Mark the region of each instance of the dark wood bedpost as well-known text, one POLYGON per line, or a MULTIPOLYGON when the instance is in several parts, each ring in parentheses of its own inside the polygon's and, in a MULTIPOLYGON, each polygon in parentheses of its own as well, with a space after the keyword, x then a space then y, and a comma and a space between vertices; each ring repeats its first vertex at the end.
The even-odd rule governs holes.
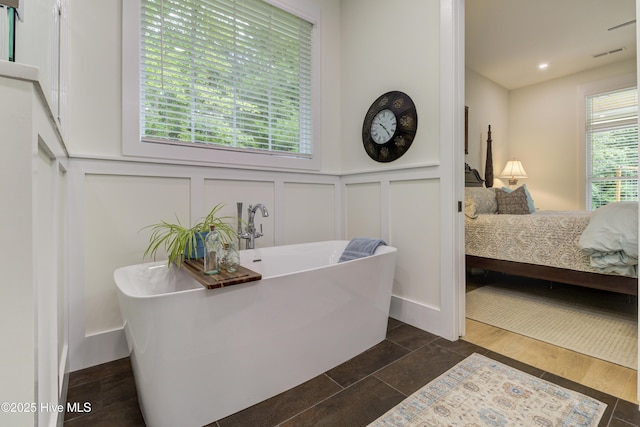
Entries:
POLYGON ((491 125, 488 125, 488 133, 486 154, 485 173, 485 186, 490 189, 493 185, 494 177, 493 170, 492 147, 491 129, 491 125))

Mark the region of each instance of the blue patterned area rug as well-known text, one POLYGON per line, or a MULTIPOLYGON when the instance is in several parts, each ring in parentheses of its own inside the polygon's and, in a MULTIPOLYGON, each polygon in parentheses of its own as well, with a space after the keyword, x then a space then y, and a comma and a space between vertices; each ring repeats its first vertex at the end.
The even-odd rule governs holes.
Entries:
POLYGON ((515 369, 476 353, 464 360, 416 392, 368 426, 474 427, 489 426, 539 427, 564 426, 597 426, 606 408, 606 404, 577 392, 569 390, 515 369))

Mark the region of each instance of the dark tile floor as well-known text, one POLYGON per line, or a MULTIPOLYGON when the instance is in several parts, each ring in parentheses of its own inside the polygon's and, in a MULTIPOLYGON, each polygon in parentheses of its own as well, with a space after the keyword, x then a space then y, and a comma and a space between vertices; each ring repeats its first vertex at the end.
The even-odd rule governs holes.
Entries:
MULTIPOLYGON (((315 426, 346 427, 365 426, 423 386, 474 352, 480 353, 538 377, 593 397, 609 405, 599 426, 620 427, 640 426, 640 413, 637 405, 616 398, 497 354, 464 341, 451 342, 390 318, 386 340, 343 364, 286 392, 209 425, 215 427, 240 426, 315 426)), ((71 373, 69 381, 68 402, 78 402, 81 408, 88 401, 91 405, 91 412, 66 413, 64 427, 92 426, 111 426, 124 427, 145 425, 139 409, 134 381, 129 359, 125 358, 102 365, 71 373)))

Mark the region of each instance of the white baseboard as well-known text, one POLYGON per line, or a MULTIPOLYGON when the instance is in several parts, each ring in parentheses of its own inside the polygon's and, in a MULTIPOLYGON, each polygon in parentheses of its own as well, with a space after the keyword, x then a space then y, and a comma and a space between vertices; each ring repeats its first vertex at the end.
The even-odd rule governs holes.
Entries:
POLYGON ((442 316, 441 309, 397 296, 392 294, 390 310, 390 317, 421 329, 436 335, 444 337, 448 339, 445 331, 440 328, 442 316))
POLYGON ((119 328, 85 337, 78 349, 72 356, 70 363, 70 372, 112 361, 129 356, 129 352, 124 330, 123 328, 119 328))

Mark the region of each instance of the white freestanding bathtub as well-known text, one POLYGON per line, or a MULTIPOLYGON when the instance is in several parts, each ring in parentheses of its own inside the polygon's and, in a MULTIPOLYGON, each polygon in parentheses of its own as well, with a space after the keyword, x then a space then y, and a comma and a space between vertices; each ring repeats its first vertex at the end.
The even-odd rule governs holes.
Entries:
POLYGON ((381 245, 372 256, 342 263, 336 263, 348 241, 330 241, 241 251, 241 265, 262 274, 262 280, 208 291, 186 273, 174 267, 168 268, 165 261, 123 267, 114 272, 114 276, 142 412, 148 427, 201 426, 229 415, 298 385, 332 368, 377 344, 385 338, 395 266, 396 248, 381 245))

